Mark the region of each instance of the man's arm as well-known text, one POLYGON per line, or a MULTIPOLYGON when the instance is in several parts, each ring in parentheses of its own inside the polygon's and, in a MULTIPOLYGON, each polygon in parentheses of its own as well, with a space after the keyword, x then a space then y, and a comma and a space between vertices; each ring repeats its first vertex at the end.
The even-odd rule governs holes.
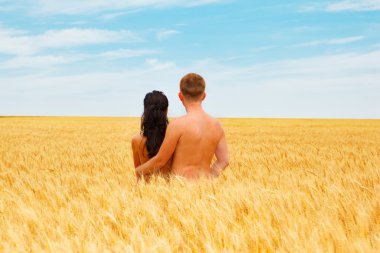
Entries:
POLYGON ((219 176, 220 172, 226 168, 229 164, 229 156, 226 138, 225 137, 224 130, 221 138, 216 148, 215 155, 217 160, 215 161, 211 167, 211 170, 214 176, 219 176))
POLYGON ((139 176, 149 174, 153 172, 158 169, 162 168, 169 160, 172 156, 174 152, 179 139, 181 137, 177 122, 173 121, 168 125, 164 140, 159 151, 157 155, 145 163, 136 168, 136 175, 139 176))

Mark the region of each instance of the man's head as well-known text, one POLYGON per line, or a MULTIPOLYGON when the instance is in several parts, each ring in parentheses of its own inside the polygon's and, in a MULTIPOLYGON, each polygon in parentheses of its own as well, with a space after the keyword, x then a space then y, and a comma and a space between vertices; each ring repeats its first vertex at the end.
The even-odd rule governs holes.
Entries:
POLYGON ((182 101, 185 100, 189 102, 195 102, 204 100, 205 96, 205 89, 206 85, 204 80, 200 75, 193 73, 189 73, 182 78, 180 82, 180 92, 179 96, 182 101))

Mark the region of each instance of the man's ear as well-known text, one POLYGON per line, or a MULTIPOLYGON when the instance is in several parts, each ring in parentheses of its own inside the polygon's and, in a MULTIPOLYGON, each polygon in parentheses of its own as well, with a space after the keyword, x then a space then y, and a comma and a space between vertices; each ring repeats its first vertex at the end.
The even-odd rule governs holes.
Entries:
POLYGON ((206 97, 206 93, 204 93, 202 97, 202 101, 204 101, 206 97))
POLYGON ((179 99, 183 102, 184 98, 182 93, 180 91, 178 94, 179 99))

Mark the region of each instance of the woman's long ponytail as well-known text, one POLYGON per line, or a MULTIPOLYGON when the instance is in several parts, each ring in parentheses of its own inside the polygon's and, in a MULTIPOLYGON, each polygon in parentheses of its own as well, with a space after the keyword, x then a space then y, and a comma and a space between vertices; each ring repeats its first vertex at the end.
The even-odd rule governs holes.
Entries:
POLYGON ((169 103, 167 98, 162 92, 158 91, 154 91, 149 93, 145 96, 144 103, 144 112, 141 118, 141 134, 147 138, 146 142, 146 146, 148 153, 149 158, 155 156, 158 152, 161 146, 165 136, 166 130, 168 123, 167 112, 169 103))

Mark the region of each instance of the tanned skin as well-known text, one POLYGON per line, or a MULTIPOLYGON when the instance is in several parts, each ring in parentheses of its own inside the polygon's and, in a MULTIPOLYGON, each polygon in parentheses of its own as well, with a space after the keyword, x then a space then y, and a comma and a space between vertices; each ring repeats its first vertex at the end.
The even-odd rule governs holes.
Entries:
POLYGON ((182 93, 179 93, 179 97, 186 109, 187 113, 186 115, 172 121, 168 126, 163 143, 157 155, 136 168, 136 176, 148 175, 162 168, 172 158, 171 174, 191 179, 197 179, 201 177, 215 177, 219 175, 221 171, 227 167, 229 163, 228 149, 224 131, 219 121, 209 116, 202 108, 202 101, 206 98, 205 92, 200 99, 194 100, 185 98, 182 93), (211 165, 214 154, 217 157, 215 163, 211 165))
MULTIPOLYGON (((146 163, 149 159, 148 152, 146 148, 146 137, 145 137, 140 134, 136 134, 132 139, 131 143, 132 147, 134 164, 135 168, 136 168, 142 164, 146 163)), ((168 177, 170 172, 171 163, 170 159, 163 167, 156 171, 152 173, 143 175, 144 176, 144 180, 148 182, 150 181, 151 177, 154 173, 163 175, 164 177, 168 177)), ((137 175, 139 180, 140 178, 141 180, 141 175, 137 175)))

